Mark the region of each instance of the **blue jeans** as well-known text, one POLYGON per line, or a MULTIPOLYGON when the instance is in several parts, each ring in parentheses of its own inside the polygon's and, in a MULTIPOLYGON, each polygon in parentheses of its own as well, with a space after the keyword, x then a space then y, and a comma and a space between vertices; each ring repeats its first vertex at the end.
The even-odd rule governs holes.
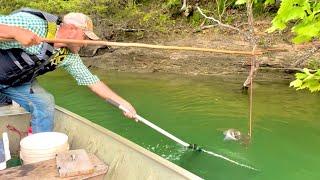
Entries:
POLYGON ((21 85, 20 86, 10 87, 0 84, 0 93, 1 93, 9 97, 16 102, 22 106, 26 111, 30 112, 32 117, 31 122, 33 133, 48 132, 53 130, 54 120, 54 100, 53 96, 46 91, 41 87, 39 85, 35 80, 33 83, 28 82, 21 85))

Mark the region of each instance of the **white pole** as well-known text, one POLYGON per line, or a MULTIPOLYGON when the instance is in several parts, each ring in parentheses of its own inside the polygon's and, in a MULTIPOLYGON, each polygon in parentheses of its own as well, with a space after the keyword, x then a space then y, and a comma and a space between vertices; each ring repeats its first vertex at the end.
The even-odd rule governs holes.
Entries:
MULTIPOLYGON (((159 127, 147 120, 137 114, 135 118, 137 119, 135 120, 141 121, 141 122, 155 130, 171 139, 180 144, 186 147, 188 147, 191 145, 187 143, 174 136, 168 132, 159 127)), ((121 105, 117 107, 123 111, 128 112, 128 110, 122 106, 121 105)))
POLYGON ((173 140, 178 143, 186 147, 188 147, 191 145, 179 139, 166 131, 152 123, 142 117, 138 115, 136 117, 137 120, 142 122, 146 125, 152 128, 162 134, 173 140))
MULTIPOLYGON (((174 136, 168 132, 159 127, 145 119, 137 114, 135 118, 136 118, 137 121, 141 121, 142 122, 146 125, 157 131, 162 134, 169 138, 185 147, 190 147, 190 144, 187 143, 174 136)), ((129 112, 130 111, 116 102, 110 99, 107 99, 106 101, 113 105, 117 107, 121 110, 125 112, 129 112)))

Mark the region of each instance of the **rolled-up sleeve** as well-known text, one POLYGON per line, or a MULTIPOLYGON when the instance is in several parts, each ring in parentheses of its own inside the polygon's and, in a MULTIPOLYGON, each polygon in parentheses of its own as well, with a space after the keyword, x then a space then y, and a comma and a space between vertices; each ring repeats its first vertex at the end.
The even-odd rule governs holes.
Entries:
POLYGON ((74 77, 77 82, 78 85, 89 85, 94 84, 100 81, 98 77, 95 75, 93 75, 83 63, 79 55, 78 54, 74 54, 70 53, 72 54, 68 54, 64 60, 59 66, 63 67, 66 71, 74 77))
MULTIPOLYGON (((8 15, 0 15, 0 24, 1 24, 20 27, 31 31, 41 37, 45 37, 47 33, 47 22, 44 20, 34 15, 27 13, 23 12, 19 12, 19 13, 8 15)), ((27 53, 32 54, 39 54, 42 47, 42 43, 38 45, 36 45, 29 47, 23 47, 19 42, 13 41, 3 41, 1 42, 0 43, 0 49, 6 49, 17 48, 24 49, 27 53)))

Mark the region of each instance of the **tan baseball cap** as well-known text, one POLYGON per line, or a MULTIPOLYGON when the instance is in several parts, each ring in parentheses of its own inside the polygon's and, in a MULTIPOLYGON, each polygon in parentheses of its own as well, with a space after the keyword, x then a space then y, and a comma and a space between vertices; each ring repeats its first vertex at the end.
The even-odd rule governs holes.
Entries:
POLYGON ((93 40, 97 40, 100 39, 93 31, 93 23, 91 19, 91 18, 86 15, 82 13, 77 13, 71 12, 73 13, 69 13, 64 16, 62 22, 68 24, 72 24, 82 29, 87 37, 93 40))

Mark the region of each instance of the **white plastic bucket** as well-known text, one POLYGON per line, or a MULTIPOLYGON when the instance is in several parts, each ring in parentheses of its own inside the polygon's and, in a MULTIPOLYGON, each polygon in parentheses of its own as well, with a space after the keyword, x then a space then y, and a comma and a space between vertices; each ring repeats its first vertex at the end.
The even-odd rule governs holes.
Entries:
POLYGON ((22 159, 24 164, 28 164, 46 160, 53 159, 57 153, 62 152, 69 150, 68 137, 68 136, 62 133, 56 132, 42 132, 44 133, 39 133, 30 135, 22 139, 20 143, 20 158, 22 159))

